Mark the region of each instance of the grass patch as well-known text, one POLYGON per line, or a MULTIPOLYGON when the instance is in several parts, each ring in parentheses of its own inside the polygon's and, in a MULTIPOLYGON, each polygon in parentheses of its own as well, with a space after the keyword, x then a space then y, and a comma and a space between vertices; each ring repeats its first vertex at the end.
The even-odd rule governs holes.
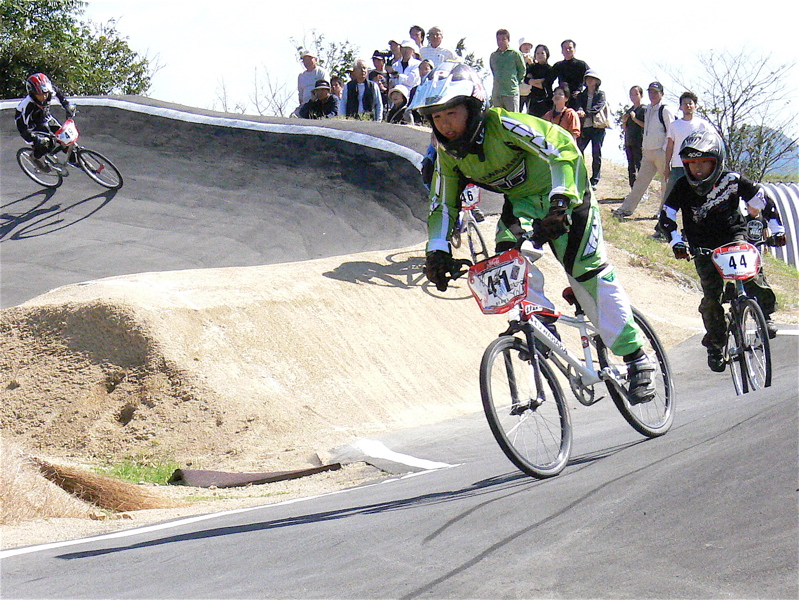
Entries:
POLYGON ((98 474, 133 483, 151 483, 165 485, 175 470, 181 467, 180 463, 171 459, 127 458, 117 462, 104 465, 95 469, 98 474))

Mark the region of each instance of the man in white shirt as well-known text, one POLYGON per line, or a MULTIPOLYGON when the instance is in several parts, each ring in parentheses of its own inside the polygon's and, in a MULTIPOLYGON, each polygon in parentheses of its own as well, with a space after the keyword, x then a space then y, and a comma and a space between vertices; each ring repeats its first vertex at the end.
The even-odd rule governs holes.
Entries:
POLYGON ((305 51, 302 56, 302 61, 306 70, 299 74, 298 79, 298 98, 300 107, 313 98, 313 90, 316 86, 316 82, 320 80, 328 80, 329 78, 327 71, 318 65, 318 60, 315 54, 310 51, 305 51))
POLYGON ((420 76, 418 70, 421 61, 413 56, 419 51, 415 41, 411 40, 404 40, 401 44, 401 56, 400 60, 396 61, 387 69, 395 85, 401 84, 411 89, 420 83, 420 76))
POLYGON ((667 198, 676 181, 684 175, 684 168, 679 153, 682 143, 688 135, 696 131, 713 131, 712 125, 701 117, 695 116, 698 99, 694 93, 687 91, 680 96, 680 109, 683 115, 681 119, 674 120, 669 126, 667 134, 667 143, 665 152, 666 164, 666 170, 665 174, 667 183, 664 195, 664 200, 667 198))
MULTIPOLYGON (((660 82, 655 81, 649 85, 648 90, 650 105, 646 110, 644 131, 642 159, 640 168, 633 187, 619 208, 612 212, 617 219, 623 219, 632 215, 643 197, 649 185, 657 173, 663 174, 665 182, 667 132, 670 124, 674 121, 674 117, 669 108, 662 104, 664 90, 660 82)), ((658 206, 663 206, 664 199, 665 185, 661 185, 661 198, 658 206)))
POLYGON ((443 35, 442 31, 438 26, 430 28, 427 35, 428 41, 428 45, 421 48, 420 53, 422 60, 428 59, 432 64, 434 68, 438 67, 444 60, 457 60, 457 55, 450 49, 442 47, 443 35))

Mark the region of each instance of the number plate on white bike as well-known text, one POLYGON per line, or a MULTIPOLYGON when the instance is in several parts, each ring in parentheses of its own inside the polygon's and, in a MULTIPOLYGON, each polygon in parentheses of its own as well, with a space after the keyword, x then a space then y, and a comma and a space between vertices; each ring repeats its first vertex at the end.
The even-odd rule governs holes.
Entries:
POLYGON ((65 146, 75 142, 79 136, 77 128, 73 120, 69 118, 65 123, 55 134, 56 139, 65 146))
POLYGON ((481 199, 480 194, 480 188, 474 184, 467 184, 461 194, 461 205, 463 209, 472 209, 479 204, 481 199))
POLYGON ((757 248, 751 244, 743 242, 724 246, 715 249, 712 255, 712 259, 722 278, 733 280, 747 280, 755 276, 759 272, 761 264, 761 259, 760 254, 757 248))
POLYGON ((486 314, 501 314, 507 312, 527 296, 527 262, 518 250, 513 249, 496 256, 480 262, 471 267, 468 274, 468 285, 482 312, 486 314))

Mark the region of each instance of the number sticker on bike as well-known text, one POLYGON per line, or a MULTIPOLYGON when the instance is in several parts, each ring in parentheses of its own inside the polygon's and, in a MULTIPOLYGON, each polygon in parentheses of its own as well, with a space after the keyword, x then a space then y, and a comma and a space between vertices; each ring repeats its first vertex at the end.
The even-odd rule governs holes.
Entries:
POLYGON ((469 287, 482 312, 486 314, 501 314, 508 311, 527 295, 527 263, 518 250, 514 249, 480 262, 470 268, 468 278, 469 287))
POLYGON ((718 248, 713 251, 712 259, 722 278, 734 280, 747 280, 753 277, 759 272, 761 264, 761 259, 760 254, 756 247, 748 243, 743 242, 729 245, 718 248))
POLYGON ((474 184, 467 184, 462 193, 461 194, 462 209, 471 209, 478 205, 480 201, 480 188, 474 184))
POLYGON ((75 142, 79 136, 77 128, 73 120, 69 119, 65 123, 55 134, 56 139, 65 146, 75 142))

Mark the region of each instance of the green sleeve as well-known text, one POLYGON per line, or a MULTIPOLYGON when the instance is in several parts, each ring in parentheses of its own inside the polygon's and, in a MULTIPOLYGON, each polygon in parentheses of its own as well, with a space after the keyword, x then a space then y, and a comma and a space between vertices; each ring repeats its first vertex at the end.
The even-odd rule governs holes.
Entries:
POLYGON ((582 154, 579 150, 571 134, 562 128, 541 119, 528 115, 499 111, 500 130, 507 143, 511 144, 536 157, 544 160, 548 164, 551 180, 550 198, 554 195, 564 195, 570 199, 570 207, 582 203, 584 194, 586 190, 587 174, 582 154))
POLYGON ((428 217, 428 241, 426 251, 430 252, 440 250, 451 253, 449 240, 460 210, 461 176, 455 168, 455 159, 439 148, 436 160, 436 165, 430 188, 430 203, 428 217))

